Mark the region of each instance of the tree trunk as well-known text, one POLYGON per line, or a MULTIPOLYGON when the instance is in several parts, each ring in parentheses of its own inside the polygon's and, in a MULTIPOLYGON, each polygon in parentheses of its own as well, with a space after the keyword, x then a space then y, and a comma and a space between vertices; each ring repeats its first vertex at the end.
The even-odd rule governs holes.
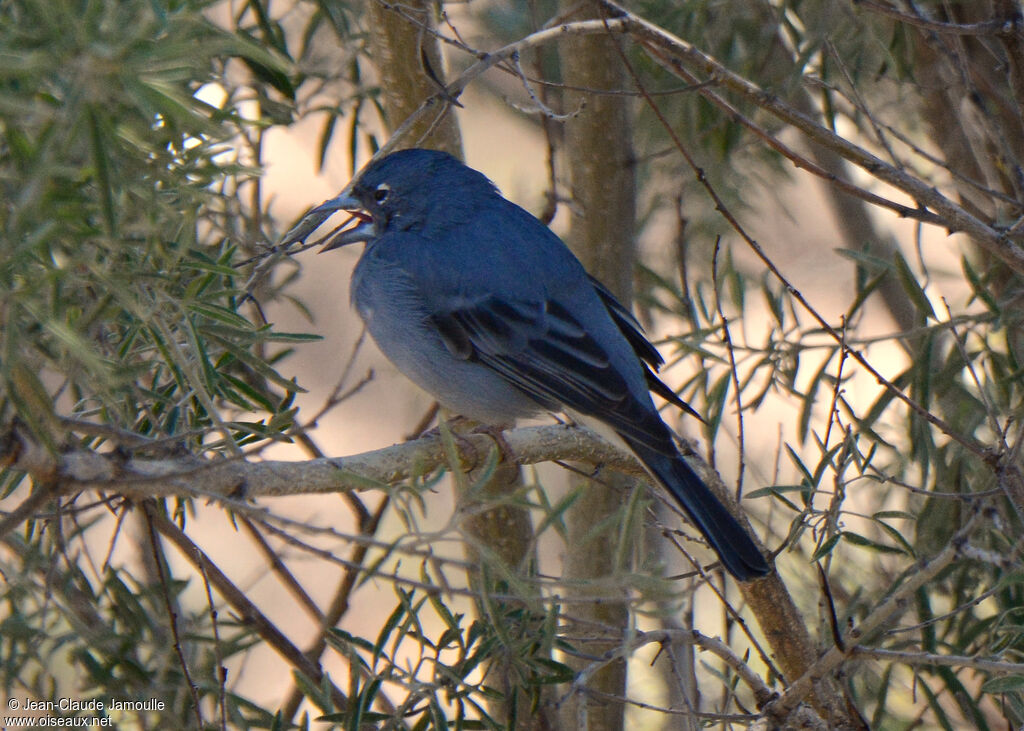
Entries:
MULTIPOLYGON (((635 171, 632 144, 631 97, 574 93, 566 94, 564 109, 581 111, 565 123, 566 176, 571 182, 572 218, 569 244, 589 272, 603 282, 627 305, 631 299, 634 261, 635 209, 635 171)), ((623 535, 637 535, 637 525, 621 531, 620 521, 609 521, 628 501, 628 491, 635 488, 635 481, 618 476, 602 475, 602 482, 586 480, 583 494, 567 513, 568 544, 563 576, 570 588, 630 570, 631 553, 617 550, 623 535)), ((573 87, 592 89, 621 89, 629 83, 613 37, 569 38, 560 48, 565 83, 573 87)), ((626 665, 620 659, 595 674, 587 689, 594 694, 574 696, 563 710, 563 728, 622 729, 625 705, 607 699, 622 698, 626 689, 626 665)), ((582 622, 603 626, 611 639, 581 647, 589 655, 599 655, 617 645, 630 626, 626 600, 576 604, 574 612, 582 622)), ((603 594, 609 582, 597 582, 603 594)), ((563 0, 565 10, 578 4, 563 0)), ((586 666, 586 661, 576 660, 576 667, 586 666)))

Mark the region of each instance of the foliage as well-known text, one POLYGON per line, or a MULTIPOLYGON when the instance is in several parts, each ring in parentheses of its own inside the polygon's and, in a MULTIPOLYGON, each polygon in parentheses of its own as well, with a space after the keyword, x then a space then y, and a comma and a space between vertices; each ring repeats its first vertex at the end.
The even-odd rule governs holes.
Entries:
MULTIPOLYGON (((257 184, 260 171, 245 145, 273 121, 248 118, 242 108, 252 88, 231 84, 228 67, 242 63, 272 72, 287 83, 261 86, 261 94, 287 100, 289 61, 245 32, 229 32, 205 18, 206 2, 25 2, 0 3, 0 175, 4 256, 0 268, 3 345, 0 357, 0 419, 17 424, 51 452, 123 441, 119 447, 163 455, 180 451, 232 454, 248 444, 285 431, 293 424, 296 384, 276 370, 294 342, 310 337, 272 331, 243 306, 246 275, 235 263, 274 234, 261 228, 261 211, 248 210, 245 192, 257 184), (75 437, 73 423, 103 425, 75 437)), ((82 496, 59 507, 56 521, 29 522, 23 535, 4 535, 9 562, 5 570, 4 685, 6 692, 48 699, 67 696, 71 689, 102 700, 159 698, 166 702, 165 726, 187 725, 194 716, 188 685, 194 681, 201 695, 218 693, 216 666, 254 643, 251 630, 222 623, 220 638, 211 638, 208 606, 186 611, 178 619, 197 630, 190 648, 207 672, 183 679, 181 662, 170 652, 167 608, 178 601, 184 583, 173 579, 163 583, 134 567, 97 564, 74 549, 114 499, 82 496)), ((13 493, 25 474, 4 470, 4 496, 13 493)))
POLYGON ((290 424, 289 396, 297 387, 274 370, 272 363, 285 354, 276 343, 288 340, 240 314, 243 281, 233 265, 240 244, 259 245, 263 232, 242 229, 240 189, 259 174, 232 145, 237 135, 257 125, 243 119, 235 89, 222 109, 211 105, 196 94, 204 83, 214 83, 229 58, 244 58, 279 67, 283 61, 265 48, 219 29, 201 16, 202 5, 172 3, 159 9, 150 3, 23 3, 4 3, 3 45, 7 59, 3 73, 3 225, 6 250, 3 268, 3 417, 29 423, 34 436, 55 449, 61 440, 52 396, 59 394, 63 413, 86 417, 148 437, 181 436, 181 444, 197 448, 210 425, 220 427, 221 449, 244 443, 254 434, 280 431, 290 424), (223 402, 267 416, 250 424, 221 425, 217 404, 223 402))

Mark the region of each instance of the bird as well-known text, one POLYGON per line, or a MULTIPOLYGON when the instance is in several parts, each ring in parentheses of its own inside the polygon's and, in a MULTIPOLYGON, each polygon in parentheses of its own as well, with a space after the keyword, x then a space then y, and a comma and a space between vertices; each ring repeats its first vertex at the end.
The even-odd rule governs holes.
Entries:
POLYGON ((506 199, 486 176, 444 151, 408 147, 370 162, 339 195, 310 210, 285 241, 304 238, 337 211, 348 211, 357 223, 325 238, 322 252, 365 241, 351 280, 351 302, 383 354, 406 376, 452 411, 482 424, 507 425, 520 418, 560 412, 625 446, 680 506, 718 556, 725 569, 740 582, 768 575, 770 567, 753 539, 686 462, 652 400, 651 392, 696 415, 654 372, 664 361, 629 310, 601 282, 590 276, 562 240, 529 212, 506 199))

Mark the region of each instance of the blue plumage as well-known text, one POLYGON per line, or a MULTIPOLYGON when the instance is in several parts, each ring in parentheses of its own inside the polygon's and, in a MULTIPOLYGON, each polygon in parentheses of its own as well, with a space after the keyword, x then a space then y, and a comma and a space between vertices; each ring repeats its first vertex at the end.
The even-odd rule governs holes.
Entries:
POLYGON ((766 574, 770 569, 754 542, 683 460, 650 397, 650 389, 689 410, 652 372, 663 362, 630 314, 602 285, 591 278, 563 242, 529 213, 503 198, 487 178, 443 152, 414 149, 396 152, 372 164, 342 194, 311 212, 308 218, 321 221, 334 210, 366 211, 362 224, 335 237, 326 249, 365 240, 367 246, 353 273, 352 301, 379 347, 398 369, 452 410, 484 423, 501 424, 544 411, 564 411, 611 428, 681 505, 733 575, 744 581, 766 574))

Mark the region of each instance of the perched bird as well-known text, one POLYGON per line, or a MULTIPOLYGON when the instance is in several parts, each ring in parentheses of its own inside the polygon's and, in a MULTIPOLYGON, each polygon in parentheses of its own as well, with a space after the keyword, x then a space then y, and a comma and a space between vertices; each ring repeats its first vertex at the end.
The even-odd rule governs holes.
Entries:
POLYGON ((338 196, 313 209, 289 238, 303 238, 336 211, 347 210, 360 221, 327 240, 324 251, 357 242, 367 242, 352 276, 352 302, 381 351, 403 373, 454 412, 486 424, 502 424, 543 412, 563 412, 622 441, 677 501, 717 553, 728 572, 742 581, 768 574, 770 568, 753 540, 682 458, 648 391, 652 391, 693 413, 652 371, 664 362, 631 314, 604 286, 590 276, 562 241, 528 212, 505 199, 485 176, 443 152, 408 148, 388 155, 369 166, 338 196))

